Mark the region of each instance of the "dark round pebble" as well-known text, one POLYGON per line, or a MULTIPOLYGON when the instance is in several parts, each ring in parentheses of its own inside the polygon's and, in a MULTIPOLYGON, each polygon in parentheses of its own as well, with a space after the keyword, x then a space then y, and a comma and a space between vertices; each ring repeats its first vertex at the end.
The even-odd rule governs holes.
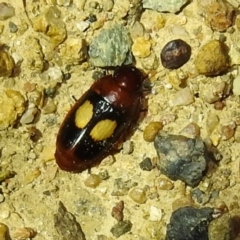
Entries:
POLYGON ((184 41, 180 39, 175 39, 177 40, 173 40, 167 43, 162 50, 160 55, 162 64, 165 68, 172 69, 177 69, 184 65, 190 58, 191 54, 191 47, 184 41))

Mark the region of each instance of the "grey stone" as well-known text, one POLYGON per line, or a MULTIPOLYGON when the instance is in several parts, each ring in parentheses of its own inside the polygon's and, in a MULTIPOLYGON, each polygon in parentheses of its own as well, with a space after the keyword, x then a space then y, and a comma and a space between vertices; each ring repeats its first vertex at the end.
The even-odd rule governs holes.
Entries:
POLYGON ((189 1, 187 0, 167 0, 163 1, 155 0, 143 0, 143 8, 146 8, 161 12, 169 12, 173 13, 178 12, 181 8, 181 7, 189 1))
POLYGON ((76 220, 75 216, 69 212, 68 212, 66 208, 61 201, 60 203, 59 201, 59 208, 57 213, 55 214, 54 215, 54 225, 61 238, 58 239, 65 240, 86 240, 85 235, 82 230, 80 225, 76 220))
POLYGON ((180 135, 172 135, 161 131, 156 137, 154 143, 155 148, 159 157, 158 166, 163 174, 164 174, 173 180, 181 180, 190 186, 194 187, 198 185, 202 178, 203 172, 206 168, 207 156, 207 151, 206 147, 204 143, 201 139, 193 139, 180 135))
POLYGON ((208 226, 213 218, 212 216, 214 209, 210 208, 205 208, 199 209, 189 206, 181 208, 180 208, 173 212, 171 218, 170 217, 170 222, 167 226, 166 240, 195 240, 199 239, 204 240, 208 240, 208 226))
POLYGON ((119 66, 123 64, 132 64, 132 58, 131 49, 132 41, 130 35, 126 28, 121 25, 117 24, 110 28, 102 31, 91 43, 89 47, 89 51, 90 61, 93 65, 100 67, 115 66, 119 66))

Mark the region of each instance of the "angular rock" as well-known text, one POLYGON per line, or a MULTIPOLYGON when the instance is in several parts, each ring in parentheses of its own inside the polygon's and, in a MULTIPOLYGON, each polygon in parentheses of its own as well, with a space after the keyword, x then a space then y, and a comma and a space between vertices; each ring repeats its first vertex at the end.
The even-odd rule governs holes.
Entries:
POLYGON ((66 208, 61 201, 60 203, 59 201, 59 206, 58 213, 54 214, 54 225, 61 238, 58 239, 77 240, 86 240, 85 235, 82 230, 80 225, 76 220, 75 216, 69 212, 68 212, 66 208))
POLYGON ((127 30, 124 26, 117 24, 110 28, 102 31, 91 43, 89 47, 89 52, 90 60, 93 65, 101 67, 112 66, 119 66, 123 64, 132 64, 132 58, 131 49, 132 41, 130 35, 127 30))
POLYGON ((163 174, 164 174, 173 180, 180 180, 184 182, 188 185, 193 187, 198 185, 202 178, 203 172, 206 168, 207 156, 207 151, 206 147, 204 143, 201 139, 193 139, 185 137, 186 136, 168 134, 162 131, 155 139, 154 144, 156 150, 159 158, 158 161, 158 166, 163 174))
POLYGON ((186 207, 180 208, 173 212, 171 218, 170 217, 170 222, 167 226, 166 240, 195 240, 199 239, 204 240, 208 240, 208 226, 211 221, 213 218, 212 216, 214 209, 210 208, 207 208, 197 209, 193 207, 188 206, 186 207))

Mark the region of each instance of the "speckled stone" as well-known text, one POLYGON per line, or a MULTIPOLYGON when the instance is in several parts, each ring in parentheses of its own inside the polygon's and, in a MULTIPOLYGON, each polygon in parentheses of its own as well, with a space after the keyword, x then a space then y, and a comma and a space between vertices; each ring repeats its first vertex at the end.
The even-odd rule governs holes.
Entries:
POLYGON ((187 3, 189 1, 187 0, 168 0, 164 1, 154 0, 143 0, 143 7, 146 8, 161 12, 169 12, 174 13, 179 11, 183 5, 187 3))
POLYGON ((123 64, 131 64, 132 60, 131 47, 132 43, 130 35, 125 27, 121 25, 117 24, 111 28, 104 30, 95 38, 93 40, 90 44, 89 49, 90 62, 95 66, 103 67, 110 66, 119 66, 123 64))
POLYGON ((214 76, 219 74, 223 72, 228 69, 229 63, 229 57, 227 51, 227 46, 223 43, 217 40, 213 40, 209 42, 202 46, 197 55, 195 61, 195 67, 199 74, 202 74, 208 76, 214 76))
POLYGON ((85 235, 82 230, 80 225, 76 220, 75 216, 69 212, 68 212, 66 208, 61 201, 60 203, 59 201, 59 206, 58 211, 54 216, 54 225, 60 237, 59 239, 78 240, 86 240, 85 235))
POLYGON ((202 178, 203 172, 206 168, 207 156, 207 150, 202 140, 198 139, 193 139, 180 135, 174 135, 168 134, 162 131, 156 137, 154 142, 154 146, 157 152, 159 158, 158 165, 162 173, 169 177, 170 179, 175 180, 181 180, 188 185, 193 187, 198 185, 202 178))

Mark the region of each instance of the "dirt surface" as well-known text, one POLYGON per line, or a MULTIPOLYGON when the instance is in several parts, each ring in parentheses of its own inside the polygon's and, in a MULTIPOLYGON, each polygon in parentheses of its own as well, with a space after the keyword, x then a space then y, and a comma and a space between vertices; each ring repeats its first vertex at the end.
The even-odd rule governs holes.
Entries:
MULTIPOLYGON (((26 7, 22 1, 9 0, 5 1, 15 7, 15 16, 0 22, 1 32, 1 43, 8 46, 8 51, 13 57, 16 65, 14 76, 0 78, 0 88, 2 105, 10 106, 4 92, 9 89, 13 89, 21 93, 25 100, 24 111, 29 109, 30 96, 36 99, 35 105, 37 112, 34 116, 34 121, 28 124, 20 124, 22 109, 13 123, 0 131, 1 171, 8 170, 14 172, 14 177, 5 179, 1 184, 0 221, 9 227, 12 239, 19 239, 13 235, 20 228, 29 227, 37 231, 36 240, 56 240, 61 239, 54 226, 53 216, 57 213, 59 201, 63 202, 68 211, 74 214, 88 240, 93 239, 116 239, 109 230, 118 222, 111 215, 112 209, 120 200, 124 201, 124 219, 132 221, 131 231, 117 238, 126 240, 165 239, 166 225, 169 221, 174 206, 188 205, 218 207, 225 204, 229 209, 238 208, 240 184, 239 178, 240 106, 239 96, 232 93, 232 81, 239 73, 239 66, 233 58, 227 72, 220 76, 207 77, 196 72, 194 61, 201 46, 211 40, 224 38, 229 48, 234 45, 240 30, 234 25, 224 32, 213 31, 197 12, 196 1, 192 1, 183 11, 177 14, 165 13, 161 14, 165 22, 164 27, 158 27, 154 19, 151 32, 148 28, 144 33, 151 44, 151 54, 156 54, 157 66, 154 70, 143 67, 144 58, 136 57, 136 65, 147 74, 154 87, 148 97, 148 114, 130 139, 133 143, 134 149, 133 153, 127 154, 121 151, 115 155, 115 161, 110 157, 104 160, 100 166, 91 169, 91 174, 108 173, 109 177, 101 182, 96 188, 89 188, 84 183, 90 174, 86 171, 76 175, 59 170, 54 159, 55 143, 60 124, 75 101, 72 96, 79 97, 86 91, 93 82, 92 76, 95 70, 102 70, 89 64, 87 59, 78 64, 68 64, 63 54, 58 58, 60 44, 50 40, 46 34, 34 30, 32 20, 39 14, 51 6, 51 1, 26 1, 26 7), (143 140, 143 131, 148 123, 154 121, 164 121, 164 131, 178 135, 189 123, 194 122, 200 127, 200 137, 208 143, 212 141, 222 157, 204 177, 198 188, 204 192, 205 197, 216 191, 218 195, 199 203, 192 199, 190 193, 192 189, 180 181, 172 181, 161 174, 157 168, 150 171, 142 171, 138 164, 146 157, 156 161, 157 156, 153 144, 143 140), (190 60, 178 70, 169 70, 164 68, 159 59, 161 50, 168 41, 180 38, 184 39, 193 48, 190 60), (147 200, 143 205, 135 202, 127 192, 122 196, 113 196, 118 189, 114 184, 119 177, 129 184, 131 190, 135 185, 146 192, 147 200), (217 111, 214 103, 208 103, 202 95, 211 95, 215 85, 224 81, 229 85, 231 90, 224 100, 220 99, 219 102, 224 102, 224 108, 217 111), (171 104, 180 88, 179 83, 183 81, 190 88, 194 99, 193 103, 179 106, 171 104), (64 74, 72 74, 69 80, 48 78, 41 74, 50 67, 59 67, 64 74), (228 133, 222 132, 222 127, 234 122, 233 136, 224 141, 228 133), (207 121, 210 113, 218 116, 219 121, 213 124, 213 132, 207 121), (167 184, 172 183, 172 188, 164 191, 159 185, 160 179, 167 179, 167 184), (56 91, 54 97, 47 101, 42 92, 47 89, 56 91), (14 33, 10 32, 9 25, 10 20, 18 26, 18 31, 14 33), (151 212, 152 207, 158 210, 156 219, 151 212), (32 132, 37 133, 33 137, 32 132)), ((116 22, 125 24, 130 30, 132 22, 124 20, 124 5, 121 13, 117 7, 110 9, 108 13, 94 12, 97 17, 99 26, 82 32, 75 26, 89 15, 89 9, 80 10, 82 1, 74 1, 70 6, 56 6, 61 13, 61 19, 66 25, 68 37, 84 38, 87 44, 105 28, 116 22)), ((147 28, 150 20, 148 16, 140 22, 147 28)), ((15 104, 14 112, 19 110, 15 104)))

